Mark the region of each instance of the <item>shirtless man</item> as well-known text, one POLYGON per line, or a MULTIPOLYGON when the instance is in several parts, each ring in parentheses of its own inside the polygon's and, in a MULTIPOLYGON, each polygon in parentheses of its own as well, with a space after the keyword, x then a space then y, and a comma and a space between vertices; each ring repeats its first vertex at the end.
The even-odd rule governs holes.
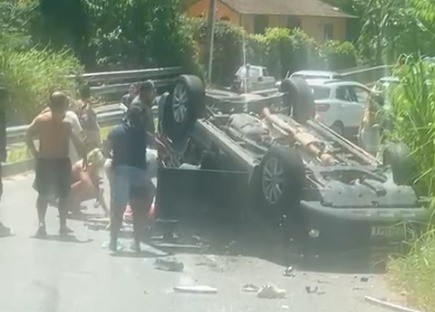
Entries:
POLYGON ((86 170, 87 164, 86 154, 81 142, 77 135, 73 132, 71 123, 65 116, 68 105, 68 98, 63 92, 54 92, 51 97, 49 106, 50 110, 41 114, 35 118, 29 127, 26 136, 26 142, 30 151, 35 158, 35 187, 39 194, 36 205, 38 213, 39 227, 36 236, 41 237, 46 236, 45 217, 49 199, 53 196, 59 198, 60 235, 66 235, 70 230, 66 227, 67 209, 66 202, 71 186, 71 173, 72 167, 69 155, 69 140, 71 139, 79 155, 83 155, 83 166, 86 170), (34 138, 39 139, 39 150, 35 149, 34 138))

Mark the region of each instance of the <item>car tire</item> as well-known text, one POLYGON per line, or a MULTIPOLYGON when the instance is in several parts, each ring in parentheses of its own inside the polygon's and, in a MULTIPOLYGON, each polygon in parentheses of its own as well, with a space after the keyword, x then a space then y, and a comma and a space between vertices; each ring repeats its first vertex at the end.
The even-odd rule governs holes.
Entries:
POLYGON ((161 115, 163 119, 162 124, 163 133, 170 138, 173 144, 174 149, 179 150, 183 147, 187 139, 188 135, 197 119, 201 116, 205 108, 205 90, 203 82, 199 77, 191 75, 182 75, 176 79, 174 88, 171 95, 166 102, 164 106, 164 110, 161 115))
POLYGON ((393 177, 394 183, 398 185, 412 185, 416 177, 416 165, 411 155, 411 152, 408 146, 402 142, 397 143, 391 143, 387 144, 383 153, 383 165, 390 165, 393 177))
POLYGON ((258 202, 261 206, 260 212, 266 216, 274 218, 280 218, 287 214, 291 215, 291 211, 296 212, 299 208, 302 192, 305 182, 305 170, 303 162, 300 156, 293 148, 275 145, 270 148, 261 162, 257 176, 257 193, 260 197, 258 202))
POLYGON ((306 121, 315 116, 315 103, 313 95, 310 88, 305 80, 298 77, 285 79, 280 83, 279 92, 284 93, 284 105, 292 108, 292 115, 294 119, 298 122, 302 124, 306 123, 306 121))
POLYGON ((339 121, 337 121, 333 123, 330 128, 335 132, 341 136, 344 136, 344 127, 343 122, 339 121))

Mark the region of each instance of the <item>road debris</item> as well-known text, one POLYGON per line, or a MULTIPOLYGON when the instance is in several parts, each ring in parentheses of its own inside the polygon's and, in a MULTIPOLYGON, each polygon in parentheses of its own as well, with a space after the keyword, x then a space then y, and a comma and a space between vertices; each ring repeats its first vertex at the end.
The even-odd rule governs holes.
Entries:
POLYGON ((351 289, 353 290, 357 290, 360 291, 365 289, 362 287, 355 286, 351 289))
POLYGON ((195 265, 200 266, 207 266, 211 268, 215 268, 218 267, 218 262, 215 256, 211 255, 206 255, 202 257, 203 259, 195 264, 195 265))
POLYGON ((281 308, 284 309, 289 309, 289 306, 286 305, 282 305, 281 308))
POLYGON ((387 301, 382 300, 368 296, 365 296, 365 300, 370 303, 373 304, 385 307, 395 311, 402 312, 420 312, 420 311, 403 307, 399 305, 391 303, 387 301))
POLYGON ((246 292, 257 292, 261 289, 259 287, 251 283, 247 284, 243 286, 242 285, 242 290, 246 292))
POLYGON ((283 275, 289 277, 295 277, 296 275, 294 271, 293 267, 290 266, 288 267, 284 270, 283 275))
POLYGON ((217 292, 217 288, 209 287, 211 286, 201 285, 196 285, 194 286, 176 286, 174 287, 174 291, 186 293, 193 293, 212 294, 216 294, 217 292))
POLYGON ((362 282, 368 282, 369 281, 369 277, 361 277, 360 280, 362 282))
POLYGON ((320 284, 331 284, 329 281, 317 280, 317 283, 320 284))
POLYGON ((262 286, 257 293, 257 296, 260 298, 274 299, 275 298, 285 298, 286 294, 287 294, 286 290, 278 288, 276 285, 272 284, 267 284, 263 286, 262 286))
POLYGON ((207 246, 209 245, 209 241, 200 237, 201 236, 193 235, 192 238, 194 242, 195 245, 203 246, 207 246))
POLYGON ((318 290, 318 286, 310 287, 312 286, 305 286, 305 289, 308 294, 316 293, 318 290))
POLYGON ((183 263, 178 261, 175 257, 171 257, 167 258, 157 258, 154 265, 156 269, 162 270, 175 272, 179 272, 183 271, 184 267, 183 263))

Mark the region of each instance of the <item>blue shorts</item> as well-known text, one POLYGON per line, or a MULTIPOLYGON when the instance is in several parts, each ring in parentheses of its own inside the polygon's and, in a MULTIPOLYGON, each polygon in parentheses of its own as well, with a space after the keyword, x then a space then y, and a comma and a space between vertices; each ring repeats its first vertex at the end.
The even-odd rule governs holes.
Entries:
POLYGON ((131 199, 140 198, 144 195, 146 190, 148 179, 145 170, 134 167, 124 165, 120 165, 113 168, 113 179, 111 189, 112 195, 112 199, 114 207, 121 207, 125 208, 127 204, 131 199))

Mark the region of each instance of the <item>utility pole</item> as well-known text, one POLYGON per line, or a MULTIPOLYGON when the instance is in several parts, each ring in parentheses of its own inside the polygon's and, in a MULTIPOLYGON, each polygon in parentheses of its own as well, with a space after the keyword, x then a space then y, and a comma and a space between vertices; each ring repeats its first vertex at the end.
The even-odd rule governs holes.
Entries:
POLYGON ((216 8, 216 0, 209 0, 210 2, 208 16, 207 28, 206 43, 206 50, 205 63, 207 75, 207 80, 210 84, 212 77, 212 69, 213 57, 214 35, 215 22, 216 8))

